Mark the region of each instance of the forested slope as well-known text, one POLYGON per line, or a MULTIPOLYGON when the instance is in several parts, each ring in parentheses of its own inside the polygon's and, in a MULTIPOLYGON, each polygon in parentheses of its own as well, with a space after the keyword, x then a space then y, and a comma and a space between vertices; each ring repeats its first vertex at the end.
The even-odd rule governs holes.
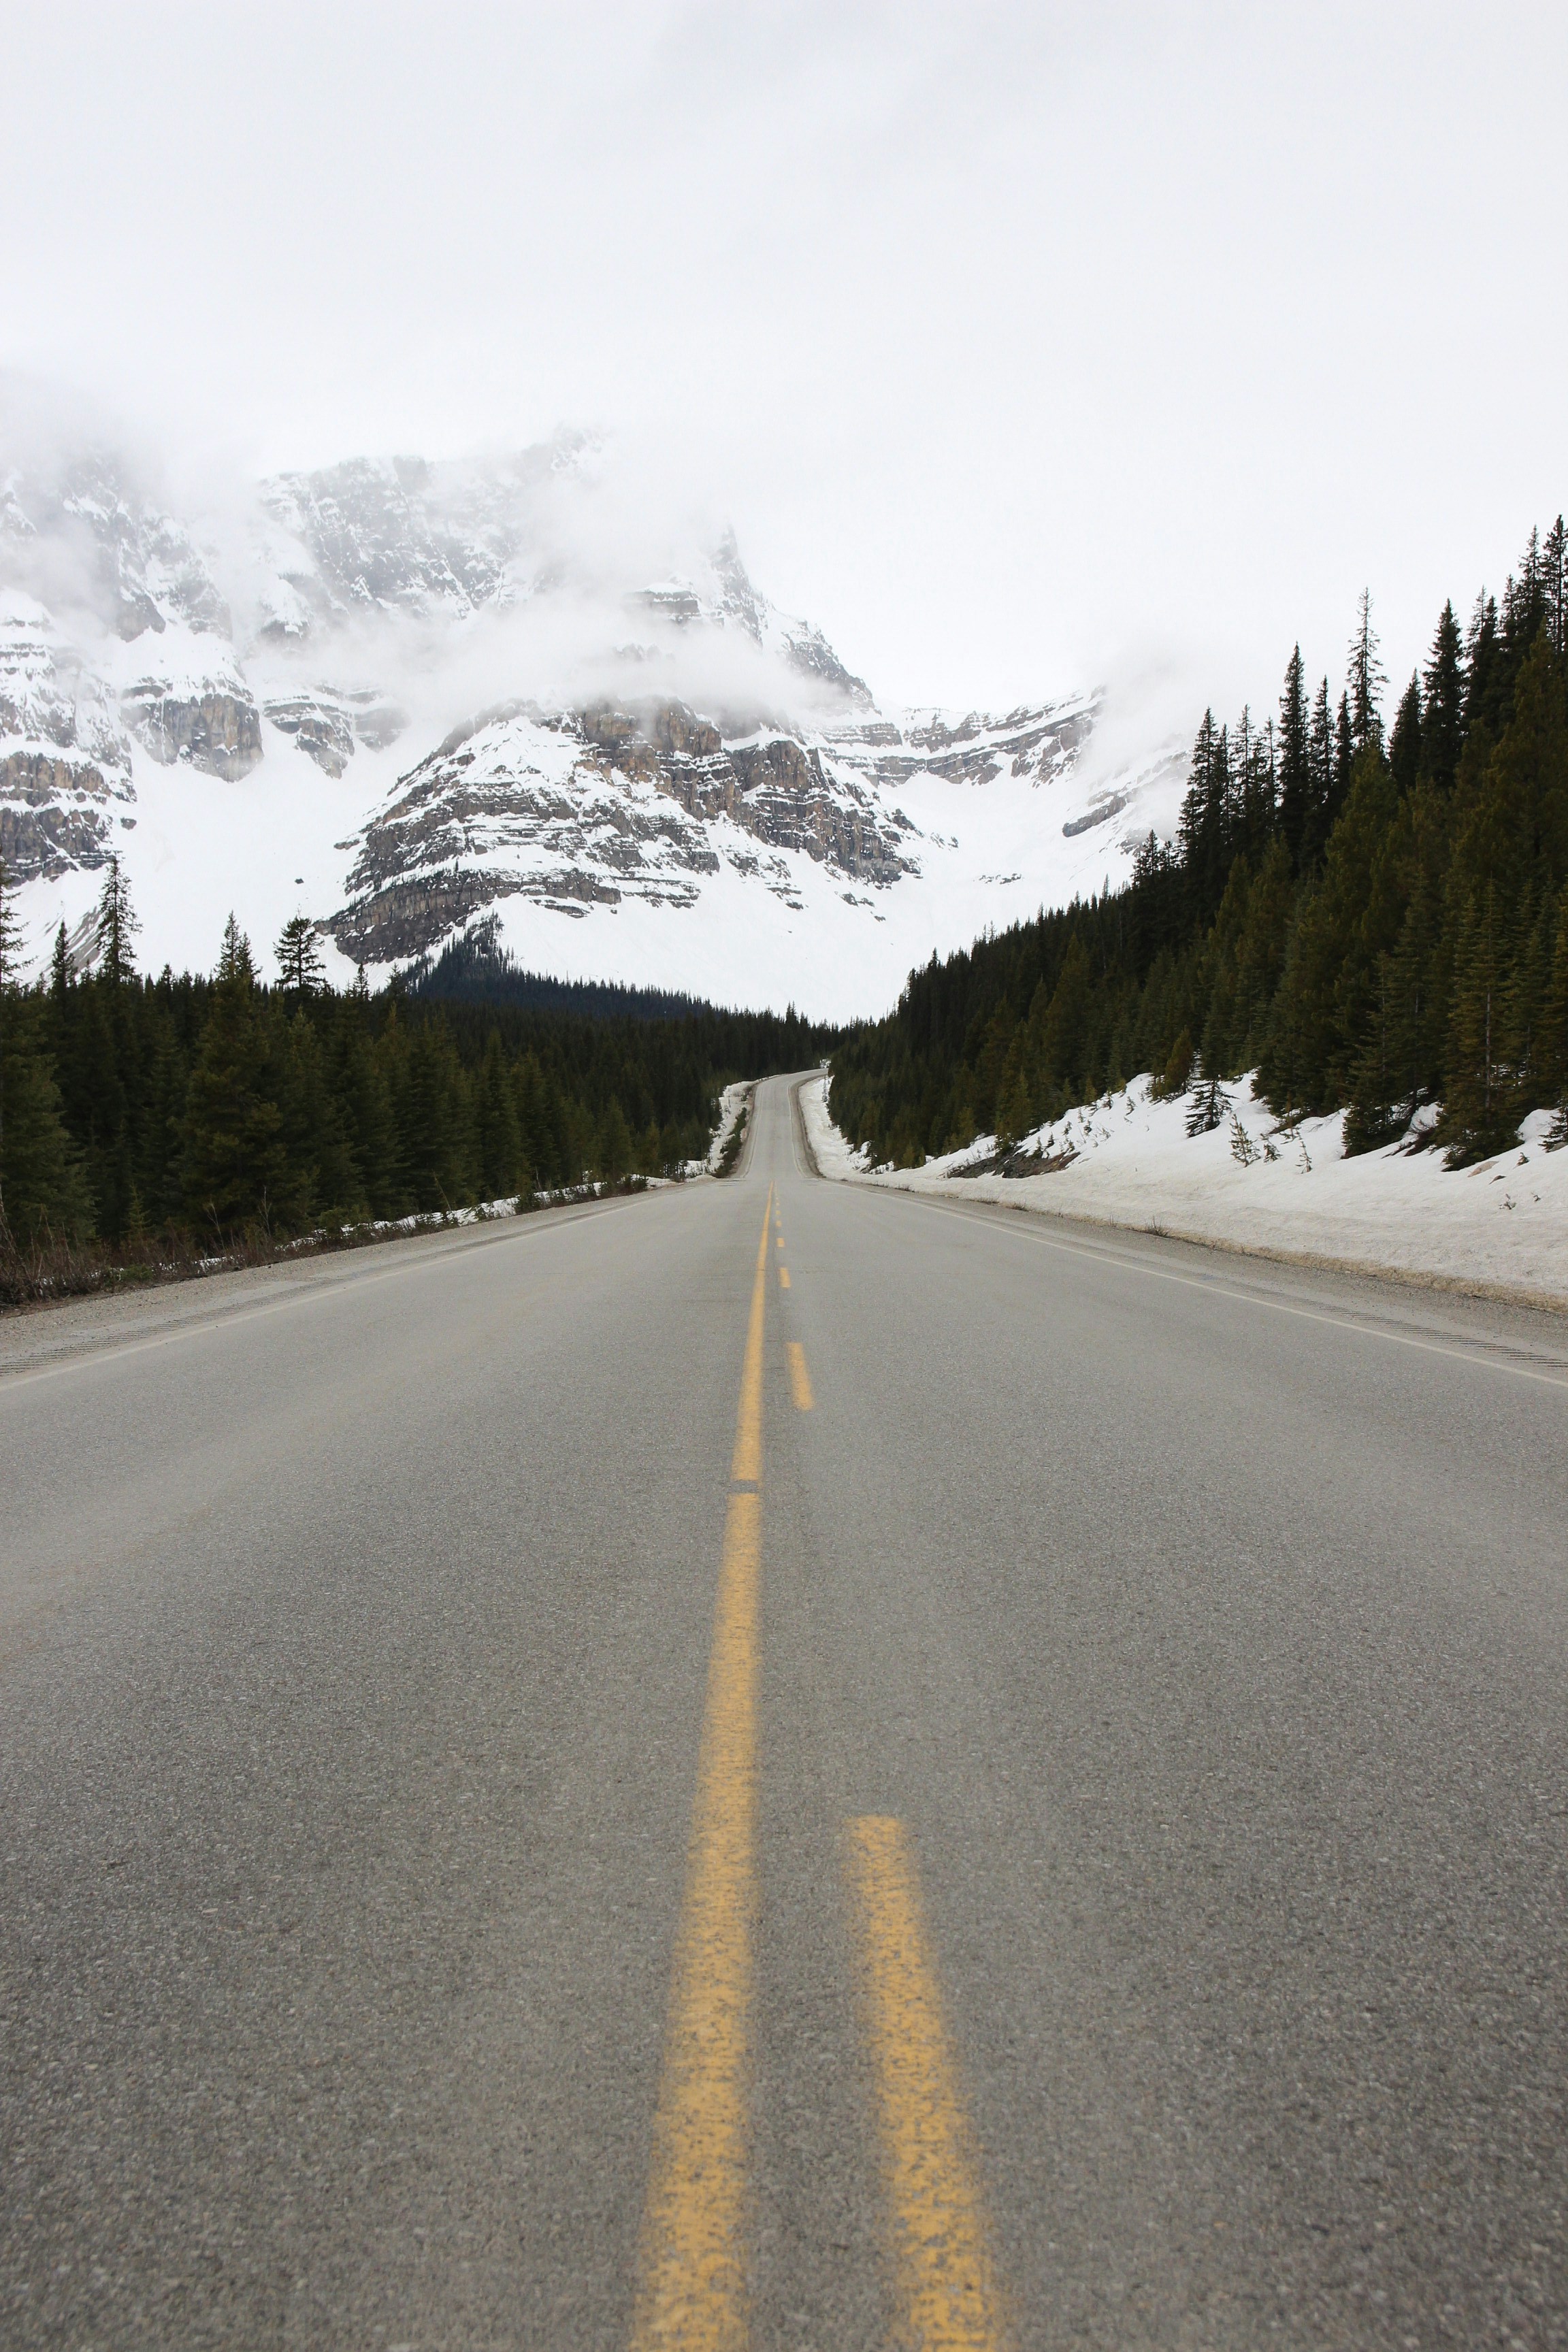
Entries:
POLYGON ((677 1018, 647 1018, 632 1001, 609 1020, 577 1011, 325 989, 310 925, 298 919, 279 940, 279 985, 260 982, 248 943, 230 920, 215 977, 140 977, 133 967, 134 919, 118 866, 110 866, 98 914, 93 971, 74 977, 62 931, 47 981, 23 988, 15 974, 15 931, 0 877, 0 1255, 57 1239, 124 1245, 166 1233, 213 1243, 258 1227, 275 1238, 322 1225, 435 1212, 528 1191, 666 1170, 706 1150, 722 1084, 818 1059, 827 1038, 800 1019, 689 1006, 677 1018))
POLYGON ((1482 593, 1465 629, 1446 603, 1425 665, 1402 691, 1389 729, 1377 648, 1364 596, 1337 707, 1325 678, 1312 694, 1297 648, 1287 668, 1277 716, 1225 728, 1206 713, 1196 739, 1178 837, 1144 843, 1127 888, 1029 921, 913 974, 893 1014, 843 1043, 833 1056, 832 1115, 852 1139, 904 1166, 994 1131, 1006 1141, 1148 1069, 1170 1087, 1254 1069, 1277 1112, 1347 1110, 1347 1149, 1363 1150, 1399 1136, 1426 1106, 1419 1131, 1460 1164, 1506 1144, 1526 1111, 1568 1100, 1568 665, 1563 519, 1542 538, 1534 534, 1500 601, 1482 593))

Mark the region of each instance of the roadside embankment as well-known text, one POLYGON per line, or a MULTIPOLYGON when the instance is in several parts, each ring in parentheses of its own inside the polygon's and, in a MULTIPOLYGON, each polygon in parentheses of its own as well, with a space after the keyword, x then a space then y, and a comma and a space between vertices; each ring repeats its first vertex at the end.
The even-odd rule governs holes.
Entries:
POLYGON ((1526 1121, 1519 1145, 1470 1169, 1448 1170, 1440 1152, 1399 1145, 1346 1159, 1341 1113, 1282 1127, 1244 1078, 1225 1087, 1215 1105, 1217 1125, 1189 1134, 1197 1097, 1154 1099, 1147 1076, 1026 1137, 1001 1173, 993 1137, 913 1170, 872 1170, 829 1119, 826 1076, 801 1087, 801 1106, 821 1174, 827 1178, 996 1202, 1021 1210, 1154 1232, 1237 1251, 1389 1276, 1400 1280, 1568 1309, 1568 1150, 1549 1148, 1550 1114, 1537 1113, 1526 1121))

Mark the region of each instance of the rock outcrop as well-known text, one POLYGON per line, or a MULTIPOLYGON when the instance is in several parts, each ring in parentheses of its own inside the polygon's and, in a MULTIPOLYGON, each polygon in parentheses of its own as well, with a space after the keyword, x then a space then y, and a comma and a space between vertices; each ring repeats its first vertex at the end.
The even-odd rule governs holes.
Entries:
POLYGON ((94 765, 39 751, 17 751, 0 753, 0 858, 13 882, 54 877, 72 868, 93 868, 105 863, 110 853, 111 820, 108 805, 113 795, 102 772, 94 765))
POLYGON ((342 776, 355 751, 355 736, 351 716, 336 702, 318 694, 270 698, 263 707, 265 717, 281 731, 293 737, 298 748, 310 757, 324 772, 335 779, 342 776))
POLYGON ((98 681, 86 670, 78 653, 60 639, 48 611, 30 599, 15 595, 0 603, 0 854, 14 881, 53 877, 74 867, 98 866, 107 858, 116 806, 133 803, 130 748, 98 681))
POLYGON ((174 686, 154 676, 136 681, 121 695, 121 710, 131 731, 154 759, 166 765, 184 761, 211 775, 232 781, 249 773, 262 757, 260 717, 249 692, 237 681, 207 680, 174 686))
POLYGON ((746 837, 773 852, 795 852, 843 877, 883 889, 918 866, 909 852, 914 828, 857 778, 833 773, 818 748, 776 730, 728 743, 717 722, 676 701, 658 700, 631 708, 604 702, 573 713, 509 704, 457 730, 403 779, 397 793, 359 835, 349 903, 332 921, 332 934, 347 954, 376 962, 425 950, 478 908, 520 893, 567 914, 634 898, 667 907, 695 903, 694 877, 719 872, 721 861, 795 905, 798 884, 787 856, 767 859, 746 848, 746 837))

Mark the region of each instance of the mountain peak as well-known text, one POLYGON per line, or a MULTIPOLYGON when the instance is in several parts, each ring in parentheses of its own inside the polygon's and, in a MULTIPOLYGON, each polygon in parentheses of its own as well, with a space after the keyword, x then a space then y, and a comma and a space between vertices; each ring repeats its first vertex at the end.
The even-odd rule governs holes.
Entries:
POLYGON ((132 467, 100 451, 0 473, 0 855, 24 887, 35 935, 79 919, 110 854, 122 856, 143 914, 149 956, 205 963, 230 905, 259 938, 307 910, 346 961, 384 969, 435 951, 480 920, 532 967, 848 1013, 892 995, 910 963, 1100 876, 1144 817, 1155 765, 1109 781, 1091 777, 1095 698, 985 715, 884 711, 816 626, 780 612, 752 581, 732 528, 670 534, 662 564, 647 520, 592 436, 562 436, 485 460, 363 457, 278 475, 201 517, 175 515, 132 467))

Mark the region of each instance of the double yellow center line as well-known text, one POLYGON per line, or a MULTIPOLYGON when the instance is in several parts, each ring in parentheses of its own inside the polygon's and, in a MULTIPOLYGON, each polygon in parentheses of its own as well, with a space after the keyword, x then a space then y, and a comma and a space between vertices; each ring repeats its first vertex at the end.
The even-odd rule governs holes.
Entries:
MULTIPOLYGON (((743 2352, 750 2332, 747 2258, 748 2069, 756 1908, 757 1692, 764 1337, 773 1190, 770 1185, 752 1293, 681 1919, 677 1942, 634 2310, 633 2352, 743 2352)), ((901 1822, 868 1817, 849 1824, 845 1858, 860 1965, 863 2022, 873 2067, 900 2343, 940 2352, 995 2352, 1005 2340, 975 2148, 965 2118, 922 1918, 915 1863, 901 1822)), ((814 1401, 802 1348, 790 1341, 785 1351, 795 1404, 810 1411, 814 1401)))
POLYGON ((688 2352, 738 2352, 747 2342, 747 2287, 743 2230, 747 2148, 746 2065, 752 1991, 755 1875, 757 1630, 768 1223, 765 1215, 755 1270, 741 1391, 681 1922, 678 1939, 644 2228, 632 2343, 638 2349, 680 2345, 688 2352))

